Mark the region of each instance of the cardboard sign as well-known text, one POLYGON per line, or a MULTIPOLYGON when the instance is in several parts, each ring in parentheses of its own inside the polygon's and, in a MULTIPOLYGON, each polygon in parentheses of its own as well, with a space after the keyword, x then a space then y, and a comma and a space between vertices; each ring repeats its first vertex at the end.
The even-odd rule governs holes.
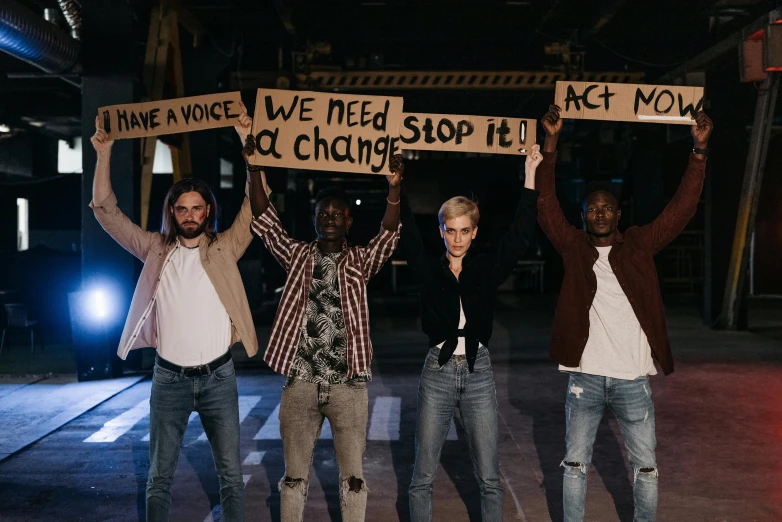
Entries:
POLYGON ((258 89, 252 132, 256 139, 257 151, 249 158, 252 164, 258 165, 371 174, 389 174, 388 163, 390 157, 399 152, 399 130, 404 100, 400 97, 390 97, 266 89, 258 89))
POLYGON ((555 103, 562 108, 561 116, 567 118, 693 125, 696 113, 703 108, 703 87, 579 82, 557 81, 556 86, 555 103))
POLYGON ((120 139, 180 133, 235 125, 240 114, 241 92, 232 92, 148 102, 100 107, 99 114, 101 127, 108 133, 110 139, 120 139))
POLYGON ((481 153, 522 155, 526 155, 535 142, 536 130, 536 121, 529 119, 460 115, 413 113, 404 113, 400 133, 401 149, 424 150, 453 151, 481 153))

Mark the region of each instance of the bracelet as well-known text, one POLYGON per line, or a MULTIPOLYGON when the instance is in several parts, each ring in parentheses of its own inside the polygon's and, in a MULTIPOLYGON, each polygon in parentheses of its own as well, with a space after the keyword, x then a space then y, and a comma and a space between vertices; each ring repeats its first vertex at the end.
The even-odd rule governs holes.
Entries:
POLYGON ((398 200, 394 202, 390 201, 387 196, 386 200, 388 204, 393 205, 399 205, 401 201, 401 198, 398 200))
POLYGON ((695 154, 701 154, 707 157, 708 157, 710 150, 711 149, 705 148, 698 148, 696 147, 692 149, 692 153, 695 154))
POLYGON ((247 171, 250 172, 259 172, 263 170, 263 167, 261 166, 249 165, 248 163, 247 167, 247 171))

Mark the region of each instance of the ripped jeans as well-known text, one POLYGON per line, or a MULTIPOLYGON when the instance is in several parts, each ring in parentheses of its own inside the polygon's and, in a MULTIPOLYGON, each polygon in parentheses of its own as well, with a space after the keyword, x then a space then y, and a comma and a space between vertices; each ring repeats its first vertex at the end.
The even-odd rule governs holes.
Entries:
POLYGON ((315 444, 320 434, 324 419, 328 419, 332 431, 337 462, 339 467, 342 520, 346 522, 364 522, 368 490, 364 481, 362 461, 366 443, 368 412, 368 397, 366 383, 329 385, 313 383, 297 379, 283 388, 279 413, 280 427, 286 471, 279 484, 281 496, 281 522, 302 522, 308 491, 308 479, 313 458, 315 444))
POLYGON ((654 408, 651 389, 647 376, 628 380, 571 372, 566 399, 566 455, 561 466, 565 468, 563 482, 564 522, 579 522, 583 521, 588 467, 590 463, 597 430, 606 408, 616 415, 624 440, 629 462, 634 474, 634 522, 655 522, 658 493, 658 474, 655 456, 656 441, 654 408))

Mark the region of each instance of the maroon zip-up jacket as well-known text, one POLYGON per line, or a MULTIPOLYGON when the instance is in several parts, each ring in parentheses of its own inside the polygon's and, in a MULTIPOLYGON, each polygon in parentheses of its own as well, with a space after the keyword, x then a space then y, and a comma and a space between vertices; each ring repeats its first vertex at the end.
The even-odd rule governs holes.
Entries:
MULTIPOLYGON (((702 190, 705 172, 705 160, 690 155, 688 166, 675 195, 662 212, 652 223, 640 227, 634 226, 615 236, 609 256, 609 262, 648 339, 652 352, 666 375, 674 371, 674 367, 661 295, 653 257, 677 236, 695 214, 702 190)), ((544 159, 537 169, 536 189, 540 191, 538 202, 538 222, 562 257, 565 270, 563 282, 557 305, 551 334, 550 355, 556 362, 568 367, 578 367, 589 333, 589 312, 597 287, 593 265, 599 257, 586 232, 567 222, 555 194, 555 173, 556 153, 542 152, 544 159)))

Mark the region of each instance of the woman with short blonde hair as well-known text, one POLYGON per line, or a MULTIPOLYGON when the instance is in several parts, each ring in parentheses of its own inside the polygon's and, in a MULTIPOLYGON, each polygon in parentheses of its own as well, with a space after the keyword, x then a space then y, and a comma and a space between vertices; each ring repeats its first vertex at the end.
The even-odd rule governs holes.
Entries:
POLYGON ((459 407, 470 454, 480 489, 482 521, 487 522, 502 521, 504 491, 501 485, 497 444, 497 407, 495 389, 488 349, 497 287, 511 274, 519 259, 533 241, 536 224, 538 192, 534 191, 535 171, 542 158, 539 147, 535 144, 525 163, 525 182, 513 222, 495 250, 488 254, 472 255, 469 251, 472 241, 477 236, 480 212, 475 201, 459 195, 445 202, 438 213, 439 231, 447 251, 439 258, 427 256, 404 190, 401 199, 401 219, 403 228, 400 239, 411 272, 421 286, 422 312, 422 329, 428 335, 430 347, 419 384, 415 447, 415 464, 409 491, 411 522, 431 522, 432 518, 433 481, 438 469, 441 453, 455 408, 459 407))

